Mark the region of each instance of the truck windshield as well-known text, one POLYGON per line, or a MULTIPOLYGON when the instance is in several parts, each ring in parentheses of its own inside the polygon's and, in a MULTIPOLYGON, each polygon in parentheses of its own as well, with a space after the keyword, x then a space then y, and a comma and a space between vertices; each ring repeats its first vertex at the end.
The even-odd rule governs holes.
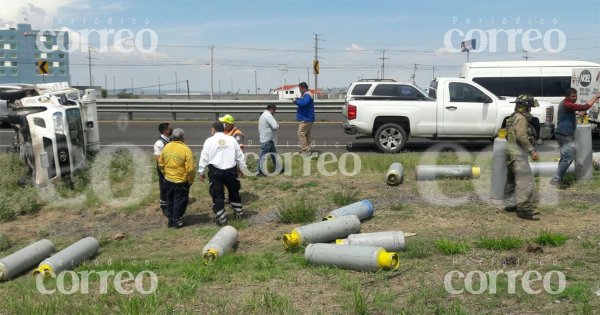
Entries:
POLYGON ((78 108, 66 109, 66 117, 68 128, 68 132, 71 144, 71 151, 73 162, 73 166, 76 167, 85 159, 85 148, 84 133, 80 111, 78 108))

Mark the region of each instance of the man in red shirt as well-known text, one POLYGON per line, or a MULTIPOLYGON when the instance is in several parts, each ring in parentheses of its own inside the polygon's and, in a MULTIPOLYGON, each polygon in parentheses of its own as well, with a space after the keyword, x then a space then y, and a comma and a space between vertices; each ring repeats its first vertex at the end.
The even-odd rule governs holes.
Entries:
POLYGON ((576 128, 576 112, 581 111, 585 111, 591 108, 596 101, 600 98, 600 94, 598 94, 593 97, 585 104, 576 104, 577 96, 577 90, 569 87, 565 92, 565 99, 561 101, 558 107, 558 114, 557 127, 555 131, 555 136, 560 148, 560 159, 556 175, 551 179, 550 184, 559 187, 564 187, 563 177, 573 160, 575 155, 574 136, 576 128))

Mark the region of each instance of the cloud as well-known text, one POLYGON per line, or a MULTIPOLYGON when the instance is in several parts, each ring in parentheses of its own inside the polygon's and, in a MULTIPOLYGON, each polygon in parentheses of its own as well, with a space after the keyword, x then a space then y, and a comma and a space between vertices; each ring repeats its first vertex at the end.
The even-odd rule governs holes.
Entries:
POLYGON ((365 49, 357 44, 353 43, 352 43, 350 47, 345 48, 346 51, 360 51, 365 50, 365 49))
POLYGON ((126 10, 126 6, 124 3, 119 2, 117 3, 110 4, 108 5, 102 6, 98 9, 101 11, 124 11, 126 10))
POLYGON ((45 25, 54 18, 62 8, 77 9, 90 8, 88 0, 11 0, 9 1, 3 1, 2 8, 0 12, 0 25, 8 24, 13 26, 17 23, 25 22, 26 18, 28 23, 32 24, 34 28, 46 28, 51 25, 45 25))
POLYGON ((447 49, 448 48, 443 47, 439 47, 441 48, 436 49, 433 51, 435 55, 442 55, 455 54, 451 52, 447 49))

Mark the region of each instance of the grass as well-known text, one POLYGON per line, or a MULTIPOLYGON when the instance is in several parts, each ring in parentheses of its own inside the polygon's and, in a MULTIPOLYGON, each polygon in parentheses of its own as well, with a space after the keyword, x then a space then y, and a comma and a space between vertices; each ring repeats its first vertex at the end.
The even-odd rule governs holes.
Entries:
POLYGON ((335 204, 339 206, 344 206, 356 202, 360 199, 359 198, 356 191, 351 189, 352 190, 344 190, 336 192, 332 195, 332 200, 335 204))
POLYGON ((13 220, 19 215, 23 215, 32 214, 38 211, 42 205, 38 191, 28 183, 24 187, 20 187, 19 182, 22 178, 26 178, 27 169, 23 161, 19 158, 17 154, 0 154, 0 189, 2 197, 0 200, 0 221, 8 221, 13 220))
POLYGON ((517 249, 522 247, 524 243, 522 239, 515 237, 507 236, 496 239, 481 237, 478 243, 479 247, 484 249, 500 251, 501 250, 510 250, 517 249))
MULTIPOLYGON (((12 222, 0 222, 0 258, 42 237, 51 239, 59 250, 84 236, 94 235, 102 242, 100 254, 91 261, 77 267, 75 271, 106 270, 139 272, 149 270, 157 274, 159 281, 157 294, 118 295, 110 279, 108 294, 99 294, 100 278, 93 276, 90 280, 90 294, 40 295, 28 273, 0 285, 0 314, 40 313, 104 314, 108 313, 149 314, 444 314, 521 313, 587 314, 600 308, 600 301, 595 295, 600 275, 597 268, 600 211, 596 208, 598 177, 590 183, 574 183, 573 189, 561 191, 557 203, 548 205, 554 210, 537 222, 526 222, 501 211, 501 207, 487 201, 486 180, 461 181, 445 179, 429 183, 439 185, 437 199, 464 197, 463 203, 456 205, 430 203, 414 179, 414 168, 423 158, 424 153, 380 154, 362 154, 362 171, 358 177, 304 175, 295 168, 293 177, 280 176, 255 180, 251 177, 242 178, 244 206, 251 215, 248 219, 230 221, 238 230, 239 243, 235 250, 220 257, 207 267, 201 263, 201 249, 220 228, 213 223, 207 184, 193 184, 190 196, 193 200, 186 215, 193 219, 190 225, 178 230, 166 229, 164 219, 151 202, 158 197, 153 164, 149 156, 138 161, 148 167, 146 174, 140 168, 110 160, 120 158, 136 163, 135 154, 128 152, 115 152, 104 162, 105 168, 82 170, 73 183, 58 183, 53 187, 57 200, 73 201, 57 205, 45 201, 35 215, 16 215, 12 222), (302 223, 313 222, 320 211, 330 207, 335 193, 350 195, 350 189, 373 201, 377 208, 374 217, 362 223, 362 233, 398 230, 418 233, 406 239, 407 250, 400 253, 401 268, 395 272, 358 272, 325 266, 314 267, 304 261, 303 248, 287 252, 281 242, 281 234, 289 232, 292 221, 302 223), (545 294, 527 295, 518 286, 515 294, 507 294, 507 277, 499 277, 497 294, 449 294, 444 288, 444 275, 455 270, 465 274, 476 269, 484 273, 496 270, 538 270, 542 275, 553 270, 564 271, 568 287, 558 295, 545 294), (540 236, 539 231, 551 231, 553 235, 571 236, 574 240, 556 248, 545 247, 543 255, 523 251, 522 244, 540 236), (392 161, 404 164, 405 180, 403 185, 388 188, 382 175, 392 161), (145 192, 134 188, 136 171, 141 176, 151 176, 145 192), (128 236, 126 240, 112 241, 111 236, 124 230, 128 236), (285 223, 275 214, 279 211, 289 212, 290 221, 285 223), (2 234, 10 237, 11 248, 1 245, 2 234), (106 201, 107 196, 127 202, 114 204, 106 201), (93 187, 105 181, 99 195, 93 187), (587 203, 591 207, 586 211, 576 211, 587 203), (571 206, 572 199, 580 202, 571 206), (519 264, 504 263, 513 260, 519 264)), ((440 164, 461 164, 455 153, 440 153, 440 164)), ((455 277, 452 282, 456 289, 464 288, 464 278, 455 277)), ((532 284, 533 289, 541 289, 541 282, 532 284)), ((56 286, 56 280, 49 280, 48 287, 56 286)))
POLYGON ((541 245, 546 246, 555 247, 560 246, 564 244, 568 238, 568 237, 563 234, 559 233, 555 233, 548 231, 542 231, 539 236, 534 239, 535 242, 541 245))
POLYGON ((11 245, 10 238, 9 240, 8 236, 3 233, 0 233, 0 252, 5 250, 10 249, 11 245))
POLYGON ((312 202, 307 200, 306 197, 303 196, 298 199, 294 201, 292 201, 286 206, 278 213, 279 221, 286 224, 293 223, 306 223, 315 221, 316 217, 316 205, 312 202))
POLYGON ((456 242, 445 239, 441 239, 435 242, 435 247, 442 253, 446 255, 450 255, 465 254, 470 250, 470 246, 465 242, 456 242))

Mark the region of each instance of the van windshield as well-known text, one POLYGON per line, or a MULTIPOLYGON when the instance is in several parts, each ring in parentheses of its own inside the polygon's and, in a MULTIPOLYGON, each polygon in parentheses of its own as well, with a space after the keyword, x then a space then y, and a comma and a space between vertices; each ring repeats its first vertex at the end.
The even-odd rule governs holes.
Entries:
POLYGON ((85 159, 85 146, 84 133, 81 116, 79 108, 66 109, 66 117, 68 128, 68 132, 72 148, 71 152, 73 160, 73 166, 76 167, 85 159))

